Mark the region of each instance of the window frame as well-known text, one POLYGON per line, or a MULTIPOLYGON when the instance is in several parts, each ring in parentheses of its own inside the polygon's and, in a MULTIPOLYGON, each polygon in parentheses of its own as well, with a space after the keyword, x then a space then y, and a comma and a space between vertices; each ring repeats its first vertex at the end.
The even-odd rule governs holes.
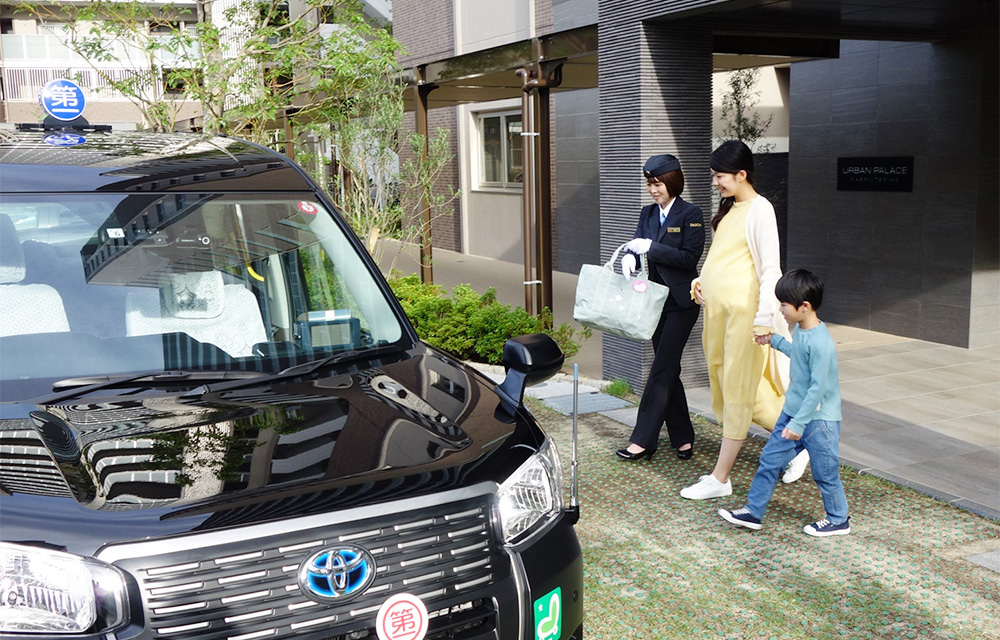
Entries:
POLYGON ((496 189, 523 190, 523 157, 520 164, 522 180, 518 181, 509 179, 509 174, 514 167, 510 164, 512 156, 516 153, 522 155, 522 148, 519 144, 513 151, 508 134, 508 118, 515 117, 521 120, 523 133, 523 118, 520 110, 501 110, 496 111, 485 111, 475 113, 478 144, 478 189, 496 189), (501 181, 486 180, 486 163, 487 159, 485 134, 485 124, 486 120, 500 117, 501 139, 501 181))

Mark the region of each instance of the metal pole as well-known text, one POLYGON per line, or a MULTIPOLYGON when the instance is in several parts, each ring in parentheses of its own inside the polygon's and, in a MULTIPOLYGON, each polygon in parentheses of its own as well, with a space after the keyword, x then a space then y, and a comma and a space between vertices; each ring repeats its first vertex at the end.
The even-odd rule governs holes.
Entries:
POLYGON ((532 277, 532 234, 533 230, 532 209, 533 201, 532 192, 533 176, 531 159, 532 139, 532 124, 529 80, 532 78, 529 69, 517 69, 516 74, 521 76, 523 85, 522 98, 522 130, 521 134, 522 150, 522 214, 525 310, 530 315, 535 315, 533 290, 534 284, 532 277))
POLYGON ((578 428, 577 424, 578 408, 578 364, 574 362, 573 373, 573 399, 572 422, 572 447, 570 501, 570 507, 574 508, 578 506, 578 481, 577 477, 578 459, 577 447, 578 439, 578 428))
MULTIPOLYGON (((418 82, 415 88, 415 114, 417 135, 423 136, 423 147, 421 151, 421 156, 418 160, 422 165, 426 164, 429 153, 428 94, 436 85, 424 83, 424 67, 418 67, 418 82)), ((422 191, 419 196, 420 221, 421 229, 420 254, 419 259, 420 265, 421 283, 433 283, 431 220, 430 206, 422 191)))

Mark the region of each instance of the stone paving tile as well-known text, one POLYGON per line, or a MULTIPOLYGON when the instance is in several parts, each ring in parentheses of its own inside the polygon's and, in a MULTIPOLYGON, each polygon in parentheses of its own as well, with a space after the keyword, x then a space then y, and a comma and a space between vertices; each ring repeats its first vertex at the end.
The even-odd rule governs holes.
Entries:
POLYGON ((850 441, 858 437, 873 434, 877 434, 903 427, 908 425, 894 416, 851 402, 842 402, 842 444, 846 441, 850 441))
POLYGON ((977 415, 1000 411, 1000 396, 993 393, 996 385, 990 384, 980 384, 978 385, 970 386, 925 394, 921 396, 933 402, 939 402, 943 404, 954 405, 956 410, 953 414, 963 413, 967 415, 977 415))
POLYGON ((1000 550, 997 551, 987 552, 966 557, 966 560, 978 565, 996 572, 1000 573, 1000 550))
POLYGON ((939 382, 925 379, 929 376, 916 375, 912 373, 853 380, 841 382, 841 397, 850 397, 853 402, 864 404, 909 397, 938 391, 942 388, 939 382))
MULTIPOLYGON (((577 414, 600 412, 623 408, 631 404, 627 401, 604 393, 590 393, 586 394, 578 394, 577 401, 577 414)), ((550 397, 543 399, 544 404, 566 416, 573 413, 573 395, 564 396, 550 397)))
POLYGON ((862 464, 889 469, 908 464, 921 463, 951 456, 966 454, 980 449, 977 445, 930 431, 923 427, 910 425, 851 439, 850 445, 841 440, 841 454, 843 458, 854 459, 847 455, 847 450, 862 451, 862 464))
POLYGON ((983 505, 1000 517, 1000 477, 997 472, 1000 468, 1000 448, 992 450, 984 450, 977 448, 966 453, 952 454, 943 453, 939 456, 923 460, 916 464, 902 465, 895 467, 882 464, 880 468, 887 474, 905 481, 909 484, 914 483, 933 488, 929 492, 947 501, 966 500, 983 505), (993 483, 983 483, 981 479, 993 476, 993 483), (953 473, 955 468, 962 468, 967 472, 963 474, 953 473))
POLYGON ((603 415, 634 429, 637 419, 638 407, 635 406, 612 410, 599 412, 603 415))
POLYGON ((840 379, 842 383, 851 380, 875 378, 909 372, 911 369, 900 365, 894 357, 871 358, 867 357, 846 361, 839 361, 839 353, 838 355, 840 379))
POLYGON ((893 416, 902 422, 914 425, 918 425, 928 422, 934 422, 950 418, 956 415, 955 407, 938 399, 927 396, 916 396, 912 397, 868 403, 866 407, 893 416))
MULTIPOLYGON (((573 391, 573 382, 557 381, 550 380, 543 383, 529 387, 525 392, 533 397, 541 399, 563 396, 572 395, 573 391)), ((599 388, 583 384, 577 384, 578 395, 589 394, 595 394, 600 392, 599 388)))
POLYGON ((985 448, 1000 448, 1000 411, 994 411, 970 417, 963 416, 935 422, 926 423, 922 426, 937 433, 943 434, 985 448))

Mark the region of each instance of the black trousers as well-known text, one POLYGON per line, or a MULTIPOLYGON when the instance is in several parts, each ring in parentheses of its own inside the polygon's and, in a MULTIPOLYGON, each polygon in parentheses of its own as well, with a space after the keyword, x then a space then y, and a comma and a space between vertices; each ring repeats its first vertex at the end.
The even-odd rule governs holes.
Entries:
POLYGON ((674 449, 694 441, 694 433, 683 385, 680 379, 681 367, 681 356, 700 311, 698 306, 683 310, 668 302, 652 337, 654 356, 649 375, 639 405, 636 425, 629 441, 647 449, 657 449, 661 428, 666 423, 671 445, 674 449))

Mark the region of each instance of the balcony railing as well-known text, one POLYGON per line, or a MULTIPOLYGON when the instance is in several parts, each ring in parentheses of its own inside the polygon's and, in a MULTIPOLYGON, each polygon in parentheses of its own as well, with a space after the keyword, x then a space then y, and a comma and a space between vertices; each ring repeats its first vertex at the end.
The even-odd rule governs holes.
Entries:
POLYGON ((79 82, 88 93, 88 98, 105 101, 126 100, 126 96, 111 87, 108 80, 119 81, 134 77, 142 78, 145 86, 140 90, 147 94, 163 92, 162 79, 150 77, 149 71, 154 61, 160 68, 188 66, 197 61, 197 55, 178 56, 159 49, 153 61, 138 47, 118 43, 113 46, 113 60, 102 61, 96 69, 87 64, 86 60, 64 44, 58 36, 50 35, 3 34, 0 38, 3 84, 6 99, 12 101, 37 101, 40 90, 48 81, 58 78, 69 78, 79 82))
MULTIPOLYGON (((88 100, 112 101, 127 100, 126 96, 109 85, 107 79, 90 67, 36 68, 10 68, 5 65, 3 69, 3 84, 7 100, 37 102, 41 89, 47 82, 59 78, 67 78, 78 82, 85 91, 88 100)), ((118 68, 105 68, 100 71, 113 80, 121 80, 142 75, 133 70, 118 68)), ((154 83, 147 73, 142 91, 147 94, 153 91, 161 91, 159 82, 154 83)))

